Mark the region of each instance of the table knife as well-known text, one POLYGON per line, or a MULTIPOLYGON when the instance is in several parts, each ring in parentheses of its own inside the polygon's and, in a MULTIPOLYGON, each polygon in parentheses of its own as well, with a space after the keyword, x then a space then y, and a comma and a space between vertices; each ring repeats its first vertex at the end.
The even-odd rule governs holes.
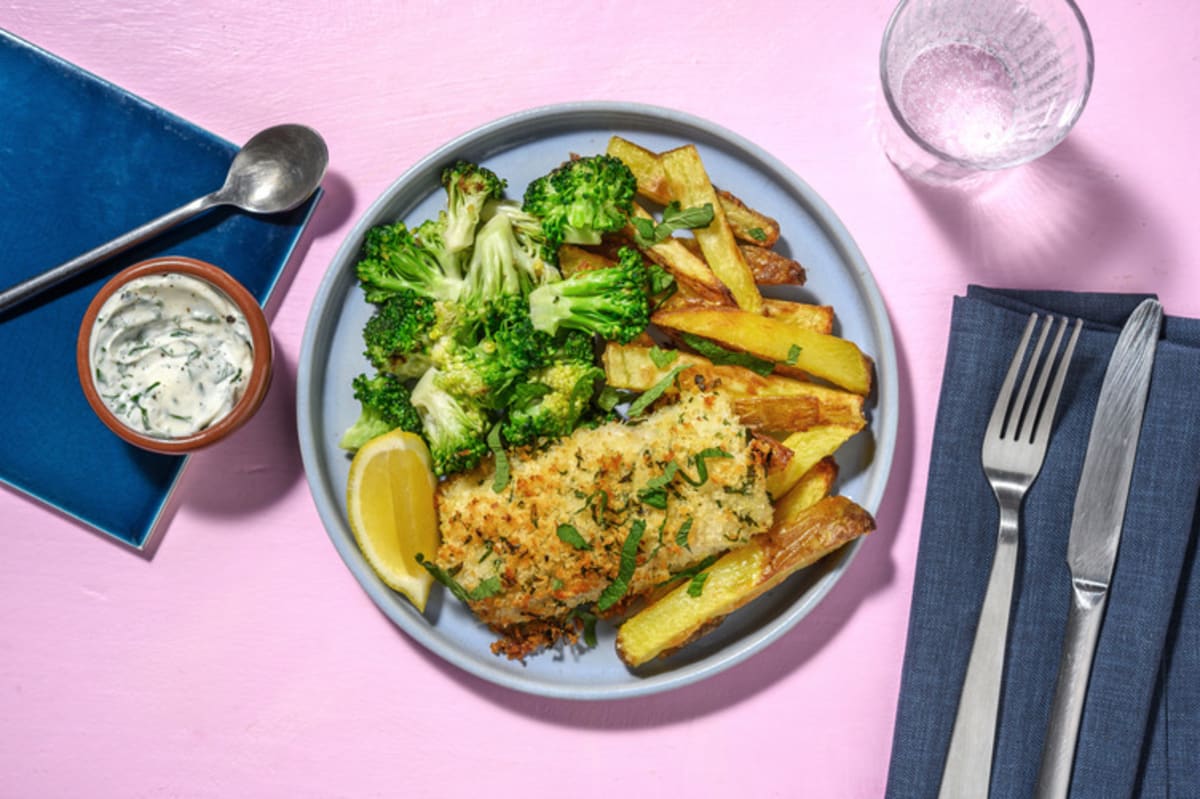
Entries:
POLYGON ((1157 342, 1162 324, 1162 307, 1156 300, 1146 300, 1137 307, 1123 328, 1106 369, 1086 451, 1069 534, 1067 559, 1071 578, 1071 600, 1047 736, 1044 742, 1035 799, 1066 799, 1069 790, 1083 706, 1118 549, 1157 342))

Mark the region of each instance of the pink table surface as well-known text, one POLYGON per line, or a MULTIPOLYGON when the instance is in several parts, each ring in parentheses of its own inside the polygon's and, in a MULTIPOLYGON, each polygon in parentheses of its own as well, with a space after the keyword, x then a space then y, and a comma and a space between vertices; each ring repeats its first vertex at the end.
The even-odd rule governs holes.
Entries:
POLYGON ((876 144, 877 50, 891 0, 713 3, 542 4, 185 0, 14 0, 0 9, 0 25, 235 142, 280 120, 308 123, 326 135, 333 156, 326 191, 292 273, 271 303, 280 367, 264 409, 242 433, 195 458, 181 481, 177 511, 153 558, 141 558, 9 489, 0 496, 0 796, 383 796, 612 795, 880 797, 885 782, 951 298, 972 281, 997 286, 1157 292, 1171 314, 1200 316, 1200 226, 1196 222, 1200 16, 1191 0, 1086 3, 1098 55, 1094 92, 1080 124, 1062 147, 1009 182, 1003 195, 966 201, 915 190, 891 169, 876 144), (871 264, 892 316, 901 370, 903 422, 892 479, 873 535, 842 582, 816 611, 767 651, 704 683, 638 700, 587 703, 544 700, 492 686, 430 656, 375 609, 336 554, 318 518, 304 478, 295 431, 294 387, 301 337, 315 290, 342 238, 365 208, 402 171, 443 142, 493 118, 534 106, 583 98, 664 104, 707 118, 760 144, 805 178, 839 214, 871 264))

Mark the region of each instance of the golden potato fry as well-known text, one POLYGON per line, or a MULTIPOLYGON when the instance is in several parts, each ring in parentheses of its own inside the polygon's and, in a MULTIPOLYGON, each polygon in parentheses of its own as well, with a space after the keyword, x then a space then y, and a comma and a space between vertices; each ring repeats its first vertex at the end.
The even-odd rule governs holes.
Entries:
POLYGON ((695 229, 693 233, 710 268, 731 293, 738 306, 748 313, 761 313, 762 298, 754 281, 754 277, 737 244, 695 146, 687 145, 661 154, 660 159, 673 198, 684 208, 712 205, 714 218, 708 226, 695 229))
POLYGON ((756 430, 769 432, 784 431, 795 432, 807 429, 820 423, 820 404, 815 397, 801 395, 786 396, 738 398, 734 400, 734 409, 743 425, 756 430))
POLYGON ((618 654, 627 665, 636 667, 682 646, 720 622, 724 617, 781 583, 789 576, 858 537, 874 530, 875 522, 868 512, 845 497, 835 496, 821 499, 786 522, 722 557, 704 572, 705 577, 687 580, 626 620, 618 629, 616 644, 618 654))
POLYGON ((637 190, 639 194, 661 205, 666 205, 672 198, 658 154, 619 136, 612 136, 606 150, 607 154, 618 158, 628 166, 637 180, 637 190))
POLYGON ((861 395, 805 381, 773 374, 761 375, 743 367, 731 365, 716 365, 701 356, 679 351, 676 362, 661 368, 655 364, 650 354, 651 346, 623 345, 610 341, 601 357, 608 384, 616 388, 644 392, 664 378, 675 365, 687 364, 691 367, 680 374, 682 384, 701 382, 708 388, 719 387, 735 397, 810 396, 820 404, 820 423, 865 426, 864 399, 861 395))
MULTIPOLYGON (((806 273, 803 266, 798 262, 764 247, 743 243, 738 246, 758 285, 804 285, 806 278, 806 273)), ((681 243, 694 253, 700 254, 699 244, 694 238, 680 237, 681 243)))
POLYGON ((782 444, 793 452, 793 456, 785 468, 768 475, 767 482, 767 490, 771 497, 776 500, 786 495, 807 472, 823 459, 831 456, 848 440, 863 429, 863 425, 843 424, 821 424, 794 433, 786 438, 782 444))
MULTIPOLYGON (((673 199, 658 154, 644 148, 619 136, 612 136, 607 147, 607 154, 620 158, 636 176, 639 195, 664 206, 673 199)), ((734 234, 739 240, 767 247, 773 246, 779 236, 779 227, 777 222, 747 206, 737 197, 727 191, 717 191, 717 199, 726 214, 734 234)))
POLYGON ((775 502, 774 526, 790 523, 802 512, 830 493, 839 471, 836 461, 831 457, 826 457, 810 468, 792 488, 775 502))
POLYGON ((853 342, 827 334, 817 333, 778 319, 740 310, 712 309, 686 309, 655 312, 651 321, 665 329, 682 331, 710 339, 726 347, 746 352, 776 363, 776 370, 784 374, 811 374, 846 389, 862 395, 869 393, 872 381, 872 362, 853 342))
POLYGON ((758 245, 763 248, 771 248, 777 241, 780 234, 780 228, 777 221, 747 206, 738 198, 729 192, 717 189, 718 198, 727 218, 737 237, 745 241, 758 245))
POLYGON ((832 335, 834 316, 834 312, 832 306, 817 305, 770 298, 764 298, 763 305, 763 311, 764 315, 816 332, 828 335, 832 335))

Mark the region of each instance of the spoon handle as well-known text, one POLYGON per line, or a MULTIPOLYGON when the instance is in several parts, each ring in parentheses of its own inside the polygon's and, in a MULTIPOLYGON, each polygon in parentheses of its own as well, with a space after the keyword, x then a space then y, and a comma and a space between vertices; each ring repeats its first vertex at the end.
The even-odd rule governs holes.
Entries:
POLYGON ((215 192, 196 199, 64 263, 0 292, 0 313, 84 271, 97 263, 120 253, 160 233, 221 202, 215 192))

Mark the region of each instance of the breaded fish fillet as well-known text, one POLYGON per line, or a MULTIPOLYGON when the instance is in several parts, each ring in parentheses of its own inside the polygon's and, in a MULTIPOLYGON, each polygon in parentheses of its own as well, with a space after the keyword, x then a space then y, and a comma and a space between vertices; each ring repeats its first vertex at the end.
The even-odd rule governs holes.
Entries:
POLYGON ((476 615, 502 635, 519 635, 518 626, 531 622, 562 624, 575 608, 592 603, 602 612, 651 589, 681 571, 769 529, 773 511, 766 489, 766 451, 748 435, 725 394, 692 392, 634 423, 612 423, 579 431, 539 452, 515 453, 511 459, 511 480, 500 494, 493 491, 493 464, 443 483, 436 498, 442 542, 435 562, 463 588, 476 615))

